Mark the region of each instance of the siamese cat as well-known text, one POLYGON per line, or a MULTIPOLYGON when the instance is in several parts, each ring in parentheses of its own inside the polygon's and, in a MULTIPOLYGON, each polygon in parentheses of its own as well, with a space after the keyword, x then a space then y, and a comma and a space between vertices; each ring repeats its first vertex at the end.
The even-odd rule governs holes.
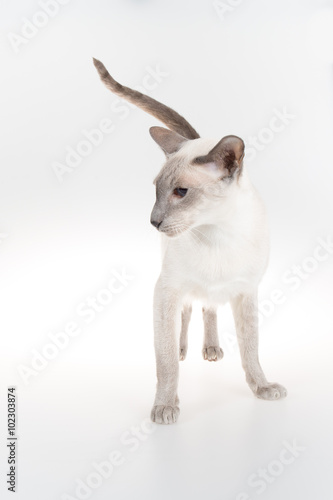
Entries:
POLYGON ((204 328, 203 359, 210 361, 219 361, 224 355, 219 343, 217 328, 217 308, 229 301, 233 312, 242 362, 248 384, 255 395, 261 399, 276 400, 287 396, 287 391, 281 384, 268 382, 260 365, 258 357, 258 286, 267 266, 269 250, 268 230, 265 209, 261 200, 251 183, 243 163, 245 146, 241 138, 230 134, 217 142, 210 139, 203 139, 185 119, 173 110, 159 102, 139 92, 126 87, 115 81, 100 61, 94 59, 94 63, 102 81, 109 90, 141 108, 165 124, 167 128, 155 126, 149 129, 151 136, 163 151, 166 157, 166 162, 155 179, 156 201, 151 214, 151 224, 161 233, 164 251, 161 273, 156 283, 154 295, 154 340, 157 370, 157 391, 150 418, 157 423, 170 424, 176 422, 179 414, 179 400, 177 392, 179 373, 179 360, 184 360, 187 352, 187 337, 192 301, 199 300, 202 304, 204 328))

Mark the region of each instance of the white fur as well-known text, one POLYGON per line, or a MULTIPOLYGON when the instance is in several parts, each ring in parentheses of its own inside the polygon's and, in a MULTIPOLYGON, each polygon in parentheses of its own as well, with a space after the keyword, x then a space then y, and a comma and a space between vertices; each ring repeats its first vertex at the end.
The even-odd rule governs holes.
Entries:
MULTIPOLYGON (((158 381, 156 397, 152 412, 152 420, 159 423, 171 423, 177 420, 179 412, 177 391, 178 379, 179 349, 181 359, 185 359, 187 347, 187 329, 190 315, 188 308, 181 325, 181 311, 195 300, 201 301, 210 318, 204 312, 205 336, 203 352, 204 358, 210 360, 222 359, 223 353, 218 344, 216 325, 216 309, 220 305, 230 301, 234 314, 242 361, 248 383, 256 396, 265 399, 278 399, 287 395, 284 387, 278 384, 269 384, 259 364, 258 357, 257 288, 268 263, 269 243, 266 213, 262 202, 248 177, 244 168, 239 179, 232 182, 228 188, 227 194, 223 199, 217 198, 216 202, 208 198, 200 208, 195 220, 190 226, 191 230, 182 232, 176 237, 163 236, 163 258, 161 274, 155 288, 154 312, 155 342, 158 381)), ((190 159, 209 150, 216 142, 199 139, 185 144, 181 151, 181 157, 190 159)), ((214 176, 215 168, 209 168, 209 174, 214 176)))
POLYGON ((195 299, 200 299, 204 304, 217 306, 226 302, 239 293, 246 293, 257 286, 266 268, 268 259, 268 232, 264 207, 256 192, 251 185, 245 171, 233 196, 228 198, 227 202, 216 207, 213 214, 203 208, 201 218, 197 223, 196 243, 193 247, 193 239, 187 231, 175 238, 162 235, 164 250, 164 255, 162 267, 162 276, 169 282, 170 286, 178 289, 184 301, 195 299))

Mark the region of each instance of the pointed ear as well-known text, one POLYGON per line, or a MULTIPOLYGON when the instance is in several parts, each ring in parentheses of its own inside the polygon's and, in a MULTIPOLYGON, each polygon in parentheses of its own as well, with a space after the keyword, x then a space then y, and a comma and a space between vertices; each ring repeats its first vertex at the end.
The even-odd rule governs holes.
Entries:
POLYGON ((150 135, 154 140, 161 148, 167 156, 179 150, 184 142, 188 142, 186 141, 189 140, 182 136, 177 133, 170 130, 162 127, 154 126, 149 129, 150 135))
POLYGON ((194 163, 202 165, 209 165, 209 168, 220 172, 224 173, 224 177, 232 177, 236 171, 240 172, 242 167, 242 163, 244 156, 245 145, 242 139, 236 136, 230 135, 225 137, 220 141, 217 144, 207 155, 196 158, 194 163))

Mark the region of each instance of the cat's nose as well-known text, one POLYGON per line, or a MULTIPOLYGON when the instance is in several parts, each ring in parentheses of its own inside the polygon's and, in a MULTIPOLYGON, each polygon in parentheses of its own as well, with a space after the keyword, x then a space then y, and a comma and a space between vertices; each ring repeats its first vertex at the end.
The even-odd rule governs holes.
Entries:
POLYGON ((150 221, 152 225, 158 229, 159 229, 160 225, 161 225, 162 221, 158 221, 150 219, 152 220, 150 221))

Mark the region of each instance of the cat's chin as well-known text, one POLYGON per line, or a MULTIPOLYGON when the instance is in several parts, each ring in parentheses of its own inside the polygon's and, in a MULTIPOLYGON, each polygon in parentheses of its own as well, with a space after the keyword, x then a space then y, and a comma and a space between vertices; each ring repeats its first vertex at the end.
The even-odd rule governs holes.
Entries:
POLYGON ((163 230, 159 231, 164 235, 169 238, 176 239, 176 238, 181 236, 182 235, 187 231, 185 230, 184 230, 180 232, 171 232, 161 231, 163 230))
POLYGON ((177 238, 177 236, 181 235, 178 233, 169 233, 161 231, 161 233, 165 236, 169 238, 173 238, 173 239, 177 238))

